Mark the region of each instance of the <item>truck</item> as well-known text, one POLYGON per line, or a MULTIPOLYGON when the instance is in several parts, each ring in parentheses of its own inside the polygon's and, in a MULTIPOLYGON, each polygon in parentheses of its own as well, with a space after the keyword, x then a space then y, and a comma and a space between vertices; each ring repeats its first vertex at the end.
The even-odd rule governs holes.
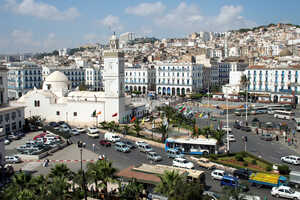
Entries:
POLYGON ((287 185, 287 178, 283 176, 281 176, 277 174, 272 174, 266 173, 258 172, 256 173, 252 173, 249 178, 249 182, 254 186, 260 186, 273 187, 277 187, 283 185, 287 185))
POLYGON ((216 164, 215 164, 211 162, 210 162, 208 158, 203 158, 205 157, 199 158, 191 157, 191 159, 192 159, 201 167, 211 170, 216 168, 216 164))
POLYGON ((294 188, 299 188, 300 184, 300 172, 298 171, 291 171, 289 175, 289 185, 296 187, 294 188))

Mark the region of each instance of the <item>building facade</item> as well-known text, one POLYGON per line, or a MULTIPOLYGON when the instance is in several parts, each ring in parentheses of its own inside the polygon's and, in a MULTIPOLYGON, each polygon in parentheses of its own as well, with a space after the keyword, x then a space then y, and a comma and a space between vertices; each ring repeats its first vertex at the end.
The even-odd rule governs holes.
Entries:
POLYGON ((17 63, 11 63, 7 64, 8 70, 8 78, 7 76, 8 84, 8 97, 13 99, 14 98, 19 98, 30 90, 31 90, 35 87, 37 88, 41 88, 42 84, 42 68, 39 66, 33 63, 27 62, 19 62, 17 63))
POLYGON ((267 94, 273 103, 280 103, 280 99, 286 97, 295 97, 295 103, 299 104, 298 100, 300 96, 300 66, 279 67, 257 66, 249 66, 246 70, 246 75, 249 80, 248 90, 258 101, 258 97, 262 95, 266 96, 267 94))
POLYGON ((23 106, 13 107, 9 106, 8 95, 8 75, 7 77, 8 69, 5 67, 0 67, 0 165, 4 164, 5 151, 4 144, 5 136, 10 133, 16 131, 23 130, 24 122, 24 108, 23 106))
POLYGON ((94 91, 99 91, 103 90, 103 81, 102 72, 100 68, 92 67, 88 67, 86 68, 85 69, 85 84, 88 89, 94 91))
POLYGON ((165 95, 176 96, 189 94, 193 92, 200 92, 202 88, 203 65, 199 64, 189 63, 164 63, 162 64, 156 65, 156 93, 160 95, 165 95))

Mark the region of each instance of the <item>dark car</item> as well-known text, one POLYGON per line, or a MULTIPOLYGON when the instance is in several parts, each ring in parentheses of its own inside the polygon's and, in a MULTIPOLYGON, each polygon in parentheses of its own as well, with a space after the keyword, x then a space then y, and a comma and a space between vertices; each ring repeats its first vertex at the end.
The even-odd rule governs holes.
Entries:
POLYGON ((11 140, 17 140, 21 139, 21 136, 15 133, 12 133, 8 135, 8 138, 11 140))
POLYGON ((248 132, 252 131, 250 130, 252 129, 248 126, 241 126, 241 130, 248 132))
POLYGON ((59 127, 59 124, 55 122, 50 122, 48 125, 52 127, 59 127))
POLYGON ((247 169, 236 169, 238 170, 234 170, 233 175, 238 178, 243 179, 244 179, 248 180, 252 172, 253 171, 251 171, 247 169))
POLYGON ((239 123, 234 123, 233 128, 240 129, 241 127, 239 123))
POLYGON ((60 121, 56 123, 59 125, 65 124, 65 122, 64 121, 60 121))
POLYGON ((108 147, 112 146, 111 145, 111 143, 107 140, 100 140, 99 144, 100 142, 100 145, 108 147))
POLYGON ((136 148, 135 144, 129 141, 123 141, 123 143, 127 146, 128 146, 129 149, 133 149, 136 148))
POLYGON ((261 139, 267 141, 272 141, 273 139, 273 135, 269 133, 265 133, 261 135, 261 139))

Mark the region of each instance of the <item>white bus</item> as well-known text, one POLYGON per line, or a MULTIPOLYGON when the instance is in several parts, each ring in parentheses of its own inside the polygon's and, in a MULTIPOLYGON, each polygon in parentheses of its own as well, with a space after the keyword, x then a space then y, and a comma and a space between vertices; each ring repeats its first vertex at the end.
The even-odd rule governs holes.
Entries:
POLYGON ((280 111, 291 111, 291 106, 289 105, 270 105, 272 106, 268 106, 268 114, 274 114, 276 110, 277 112, 277 110, 280 111))
POLYGON ((276 110, 274 113, 274 117, 280 119, 286 119, 290 120, 295 118, 295 113, 292 111, 282 111, 276 110))

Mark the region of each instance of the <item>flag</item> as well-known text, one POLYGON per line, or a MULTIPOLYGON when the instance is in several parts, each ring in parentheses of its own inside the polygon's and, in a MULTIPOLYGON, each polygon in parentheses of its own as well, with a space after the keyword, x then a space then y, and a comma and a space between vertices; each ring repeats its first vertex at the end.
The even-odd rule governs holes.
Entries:
POLYGON ((199 118, 202 118, 203 117, 203 113, 200 113, 199 116, 199 118))
POLYGON ((186 108, 187 107, 183 107, 180 111, 181 112, 183 112, 186 108))
POLYGON ((135 121, 136 119, 135 115, 130 121, 131 123, 135 121))
POLYGON ((97 115, 100 115, 101 113, 102 112, 98 112, 97 115))
POLYGON ((116 113, 111 116, 114 117, 115 117, 119 114, 117 113, 116 113))
POLYGON ((96 117, 96 110, 94 110, 92 114, 92 117, 96 117))
POLYGON ((143 118, 141 124, 143 125, 145 122, 145 118, 143 118))
POLYGON ((179 107, 178 110, 180 110, 184 108, 184 105, 183 105, 179 107))

